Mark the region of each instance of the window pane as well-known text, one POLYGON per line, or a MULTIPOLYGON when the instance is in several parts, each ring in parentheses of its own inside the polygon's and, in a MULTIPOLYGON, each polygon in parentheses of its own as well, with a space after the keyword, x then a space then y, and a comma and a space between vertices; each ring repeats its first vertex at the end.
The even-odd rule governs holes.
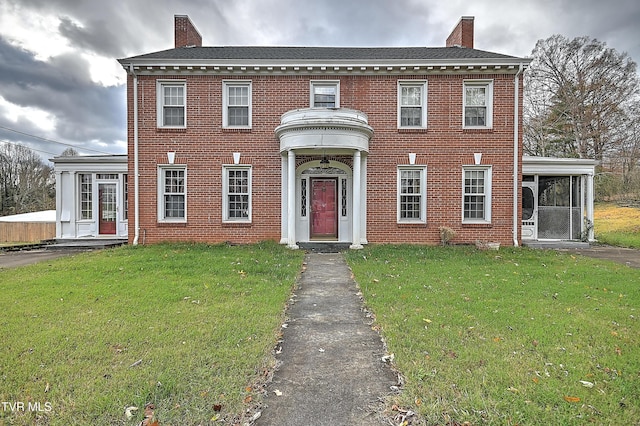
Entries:
POLYGON ((228 93, 229 94, 228 101, 228 106, 244 106, 248 107, 249 103, 249 88, 246 86, 228 86, 228 93))
POLYGON ((401 106, 421 106, 422 102, 421 87, 415 86, 403 86, 401 89, 401 106))
POLYGON ((465 126, 486 126, 486 107, 465 107, 465 126))
POLYGON ((228 107, 228 126, 248 126, 249 120, 248 107, 228 107))
POLYGON ((486 106, 486 87, 466 87, 466 106, 486 106))
POLYGON ((401 107, 401 126, 421 126, 422 124, 421 120, 422 110, 420 107, 414 108, 416 107, 401 107))
POLYGON ((464 196, 464 219, 484 219, 484 196, 464 196))
POLYGON ((336 107, 336 100, 337 86, 314 86, 314 102, 313 107, 321 107, 332 108, 336 107))
POLYGON ((185 218, 184 199, 184 195, 165 195, 165 218, 185 218))
POLYGON ((164 86, 164 106, 184 106, 184 86, 164 86))
POLYGON ((164 116, 163 125, 168 126, 184 126, 185 121, 184 120, 184 107, 164 107, 164 116))

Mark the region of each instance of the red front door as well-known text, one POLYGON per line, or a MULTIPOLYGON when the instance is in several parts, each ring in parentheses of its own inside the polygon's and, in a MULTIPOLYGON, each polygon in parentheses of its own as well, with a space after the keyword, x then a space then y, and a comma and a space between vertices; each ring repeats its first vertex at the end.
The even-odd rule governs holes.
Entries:
POLYGON ((337 239, 338 235, 337 224, 338 224, 337 207, 337 179, 319 178, 312 178, 311 183, 312 190, 311 209, 312 218, 311 225, 311 238, 320 239, 337 239))
POLYGON ((104 235, 116 235, 116 184, 99 184, 99 234, 104 235))

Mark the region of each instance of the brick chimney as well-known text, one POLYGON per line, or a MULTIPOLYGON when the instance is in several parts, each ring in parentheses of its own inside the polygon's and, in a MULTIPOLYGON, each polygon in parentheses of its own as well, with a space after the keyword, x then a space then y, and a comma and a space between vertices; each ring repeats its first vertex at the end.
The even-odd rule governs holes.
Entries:
POLYGON ((474 45, 474 16, 463 16, 458 23, 449 36, 446 41, 446 47, 460 47, 473 49, 474 45))
POLYGON ((187 15, 175 15, 174 18, 175 44, 175 48, 193 46, 202 47, 202 37, 187 15))

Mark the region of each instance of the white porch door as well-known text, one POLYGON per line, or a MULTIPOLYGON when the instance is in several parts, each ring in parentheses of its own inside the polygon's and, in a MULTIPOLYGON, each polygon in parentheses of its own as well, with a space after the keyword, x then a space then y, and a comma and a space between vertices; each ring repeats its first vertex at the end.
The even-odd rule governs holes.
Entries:
POLYGON ((531 239, 537 239, 537 218, 538 214, 537 210, 537 183, 533 181, 522 182, 522 239, 528 240, 531 239))

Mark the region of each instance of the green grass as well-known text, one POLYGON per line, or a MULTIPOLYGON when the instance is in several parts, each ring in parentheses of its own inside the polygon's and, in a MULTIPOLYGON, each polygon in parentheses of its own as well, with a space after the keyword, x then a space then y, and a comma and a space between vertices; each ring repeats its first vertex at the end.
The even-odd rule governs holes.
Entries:
POLYGON ((636 248, 640 249, 640 209, 632 207, 622 207, 612 203, 603 203, 595 205, 594 217, 595 235, 597 240, 602 243, 616 246, 636 248))
POLYGON ((271 353, 277 339, 284 309, 302 262, 302 254, 271 243, 249 246, 164 245, 128 247, 79 255, 26 267, 0 271, 0 336, 0 402, 40 403, 41 412, 0 410, 0 425, 75 425, 138 424, 142 418, 144 405, 152 401, 160 424, 201 425, 217 418, 229 421, 246 409, 248 400, 255 397, 263 369, 272 362, 271 353), (123 411, 128 405, 141 408, 133 419, 127 420, 123 411), (221 412, 214 411, 214 405, 221 405, 221 412))
POLYGON ((498 252, 482 251, 470 247, 372 246, 362 251, 346 253, 348 261, 388 345, 388 351, 395 354, 395 364, 406 381, 404 390, 393 403, 419 413, 422 425, 475 424, 525 425, 638 424, 640 414, 640 271, 608 262, 552 251, 504 248, 498 252))

